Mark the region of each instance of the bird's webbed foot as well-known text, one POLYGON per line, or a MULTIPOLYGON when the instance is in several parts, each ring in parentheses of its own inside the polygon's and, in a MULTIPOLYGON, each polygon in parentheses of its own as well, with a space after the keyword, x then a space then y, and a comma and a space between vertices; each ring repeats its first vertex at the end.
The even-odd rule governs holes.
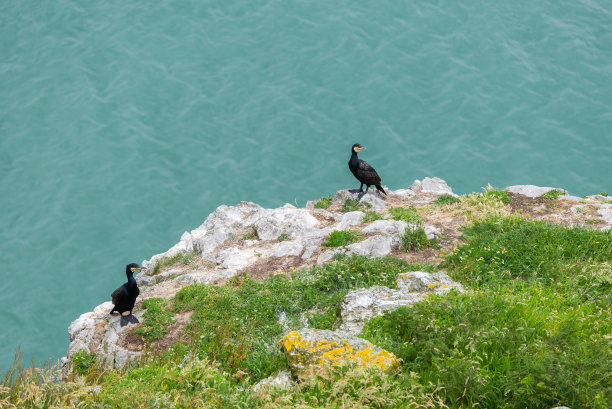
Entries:
POLYGON ((130 314, 131 315, 123 316, 122 314, 120 323, 121 327, 123 327, 131 323, 133 324, 137 324, 140 322, 139 321, 134 315, 130 314))

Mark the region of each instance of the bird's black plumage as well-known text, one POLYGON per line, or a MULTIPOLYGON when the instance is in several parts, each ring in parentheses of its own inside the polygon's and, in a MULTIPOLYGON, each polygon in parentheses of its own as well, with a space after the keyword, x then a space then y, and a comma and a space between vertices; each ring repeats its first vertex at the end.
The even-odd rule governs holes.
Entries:
POLYGON ((128 281, 114 291, 111 296, 114 306, 110 313, 111 314, 116 311, 121 315, 121 325, 122 327, 130 323, 139 323, 138 319, 131 314, 134 307, 135 301, 139 293, 139 289, 133 275, 133 273, 141 270, 137 263, 131 263, 126 266, 126 274, 128 281), (127 316, 122 316, 127 310, 130 314, 127 316))
POLYGON ((351 150, 352 154, 348 164, 350 170, 353 174, 361 183, 359 191, 363 191, 363 185, 367 185, 366 192, 367 192, 370 186, 374 185, 379 192, 386 195, 386 193, 381 185, 381 180, 375 169, 365 161, 358 159, 357 152, 362 149, 366 148, 359 144, 354 144, 351 150))

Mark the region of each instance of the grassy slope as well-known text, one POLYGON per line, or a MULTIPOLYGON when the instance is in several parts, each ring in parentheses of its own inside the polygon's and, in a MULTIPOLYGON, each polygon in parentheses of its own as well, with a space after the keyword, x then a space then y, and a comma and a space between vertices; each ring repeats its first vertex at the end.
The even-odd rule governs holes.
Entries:
MULTIPOLYGON (((151 301, 148 311, 161 317, 147 319, 146 334, 152 339, 163 334, 160 330, 177 311, 195 310, 188 328, 190 342, 178 343, 166 351, 154 353, 122 370, 103 370, 89 353, 76 359, 76 371, 82 375, 60 385, 53 380, 54 369, 30 370, 17 366, 4 378, 0 393, 0 407, 58 407, 66 403, 83 407, 321 407, 367 407, 388 408, 425 406, 463 408, 473 407, 549 408, 562 403, 574 408, 612 408, 610 369, 612 263, 612 234, 529 221, 499 211, 508 197, 502 191, 461 198, 466 206, 483 206, 491 216, 477 217, 464 232, 463 244, 449 254, 443 266, 411 265, 392 257, 374 261, 359 257, 337 259, 330 264, 285 276, 280 274, 264 281, 241 277, 215 288, 196 284, 182 289, 170 303, 151 301), (254 394, 250 389, 255 382, 284 367, 285 361, 276 343, 285 329, 278 319, 283 312, 285 325, 299 328, 304 317, 312 327, 331 328, 340 299, 349 289, 379 285, 393 286, 397 273, 418 269, 433 270, 443 267, 468 288, 468 293, 432 298, 410 309, 402 308, 369 322, 362 335, 404 359, 402 373, 388 375, 377 370, 357 371, 348 367, 332 368, 291 390, 254 394)), ((402 219, 413 216, 413 209, 393 211, 402 219)))

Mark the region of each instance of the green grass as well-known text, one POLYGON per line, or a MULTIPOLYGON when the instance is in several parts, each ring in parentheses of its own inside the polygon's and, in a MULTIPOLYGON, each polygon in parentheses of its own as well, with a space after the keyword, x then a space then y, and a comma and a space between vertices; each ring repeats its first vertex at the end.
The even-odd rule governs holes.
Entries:
POLYGON ((599 195, 606 197, 607 197, 609 196, 607 192, 605 191, 601 191, 603 192, 599 192, 599 195))
POLYGON ((342 212, 361 211, 366 210, 371 208, 371 204, 370 204, 366 202, 360 202, 359 199, 346 199, 341 209, 341 213, 342 212))
POLYGON ((254 380, 265 378, 274 372, 285 367, 286 361, 276 343, 286 331, 285 324, 290 328, 301 328, 303 317, 307 318, 311 327, 329 329, 335 320, 341 298, 351 289, 381 285, 394 287, 397 274, 416 269, 434 269, 428 265, 409 265, 402 261, 391 257, 374 260, 356 256, 340 258, 334 262, 297 273, 292 276, 278 275, 266 280, 257 280, 241 277, 221 286, 192 285, 179 291, 174 300, 176 310, 193 310, 192 320, 187 329, 196 346, 198 357, 206 356, 220 363, 223 369, 236 373, 245 373, 254 380), (284 324, 278 321, 281 313, 285 316, 284 324))
POLYGON ((331 206, 333 197, 331 195, 326 198, 321 198, 314 204, 314 208, 322 209, 326 209, 331 206))
POLYGON ((96 365, 96 356, 94 353, 90 353, 84 350, 80 350, 73 354, 72 358, 73 366, 75 373, 82 376, 88 373, 90 369, 96 365))
POLYGON ((428 239, 426 233, 422 227, 413 227, 415 228, 408 227, 405 232, 404 236, 401 236, 400 247, 402 250, 409 251, 420 251, 426 248, 440 248, 435 239, 428 239))
POLYGON ((176 264, 188 265, 197 254, 197 252, 188 252, 186 253, 178 253, 173 256, 169 257, 165 257, 158 260, 153 271, 152 275, 156 275, 162 272, 166 269, 176 264))
POLYGON ((461 279, 474 283, 511 278, 533 278, 541 280, 552 280, 563 279, 565 271, 561 267, 572 261, 577 265, 592 261, 599 262, 612 260, 612 237, 610 233, 581 228, 568 228, 564 226, 537 221, 528 221, 516 216, 502 218, 490 217, 475 223, 463 232, 468 244, 459 247, 447 261, 457 270, 461 279))
POLYGON ((257 404, 268 409, 307 408, 345 408, 358 409, 371 408, 386 409, 409 408, 439 408, 444 407, 440 399, 433 393, 427 393, 416 381, 409 381, 399 382, 397 377, 378 368, 359 369, 346 365, 342 365, 334 367, 329 367, 298 384, 291 391, 273 390, 257 397, 257 404))
POLYGON ((278 236, 277 240, 280 242, 284 241, 289 240, 289 236, 285 233, 282 233, 282 234, 278 236))
POLYGON ((585 408, 606 408, 612 406, 612 387, 609 364, 612 359, 609 335, 612 331, 612 315, 609 307, 612 300, 612 234, 589 229, 571 228, 542 222, 528 221, 515 217, 490 217, 476 222, 465 230, 463 245, 447 258, 451 275, 468 286, 472 290, 465 294, 452 293, 444 297, 435 296, 410 308, 400 308, 368 322, 361 336, 393 352, 403 360, 403 377, 412 372, 421 385, 439 385, 444 387, 445 404, 452 408, 490 407, 511 408, 548 408, 562 405, 585 408))
POLYGON ((242 240, 255 240, 257 238, 254 233, 247 233, 242 236, 242 240))
POLYGON ((377 220, 383 220, 384 218, 383 216, 375 211, 366 211, 364 216, 362 220, 363 223, 368 223, 377 220))
POLYGON ((447 205, 451 204, 460 203, 460 199, 452 195, 448 194, 442 194, 436 199, 434 203, 438 205, 447 205))
POLYGON ((555 189, 543 194, 542 195, 543 198, 552 199, 550 200, 555 200, 559 198, 559 196, 565 195, 566 192, 562 190, 555 189))
POLYGON ((508 191, 491 188, 489 189, 485 189, 484 195, 487 197, 494 198, 503 203, 510 203, 511 199, 508 195, 508 191))
POLYGON ((338 247, 343 246, 360 241, 364 235, 357 231, 346 230, 348 231, 333 231, 330 235, 327 241, 322 244, 326 247, 338 247))
POLYGON ((417 208, 411 206, 407 208, 399 207, 390 207, 389 211, 392 217, 396 220, 402 220, 409 224, 422 224, 422 218, 419 214, 417 208))
POLYGON ((143 321, 140 327, 133 331, 135 333, 140 334, 146 342, 150 342, 158 340, 168 333, 169 327, 174 321, 172 312, 166 310, 167 302, 164 298, 150 298, 142 301, 142 308, 146 310, 143 316, 143 321))

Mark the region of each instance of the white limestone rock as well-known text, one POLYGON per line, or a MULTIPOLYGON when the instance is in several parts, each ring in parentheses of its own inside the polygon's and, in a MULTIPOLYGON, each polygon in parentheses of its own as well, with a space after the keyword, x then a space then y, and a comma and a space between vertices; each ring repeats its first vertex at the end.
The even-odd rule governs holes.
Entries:
POLYGON ((416 194, 413 190, 409 189, 400 189, 398 190, 397 190, 390 192, 390 194, 398 196, 405 198, 410 198, 415 196, 416 194))
MULTIPOLYGON (((117 345, 120 334, 130 326, 120 327, 120 315, 109 316, 109 313, 113 306, 112 302, 106 302, 96 307, 94 311, 83 314, 76 320, 70 324, 68 331, 69 337, 71 342, 68 349, 67 357, 63 370, 65 375, 71 364, 70 360, 74 354, 80 351, 92 352, 96 354, 98 359, 108 367, 114 366, 120 368, 135 357, 140 356, 141 353, 127 350, 117 345), (103 333, 98 335, 98 329, 103 325, 103 333), (94 339, 102 334, 101 340, 94 339)), ((140 314, 133 313, 137 318, 141 319, 140 314)))
POLYGON ((573 202, 580 202, 585 200, 581 197, 570 195, 566 193, 566 194, 559 196, 559 200, 560 199, 573 202))
POLYGON ((511 193, 520 194, 531 198, 535 198, 554 190, 560 190, 566 193, 568 192, 562 189, 551 187, 541 187, 533 185, 515 185, 507 188, 507 191, 511 193))
POLYGON ((434 292, 442 294, 454 289, 463 292, 464 290, 461 284, 454 281, 444 272, 427 273, 427 272, 416 271, 399 274, 396 288, 400 291, 406 293, 416 292, 421 293, 430 292, 434 292))
POLYGON ((612 204, 603 204, 599 207, 597 215, 608 224, 612 224, 612 204))
POLYGON ((269 248, 261 247, 252 247, 244 249, 238 249, 232 247, 217 253, 213 261, 217 263, 221 269, 241 270, 254 263, 262 258, 268 257, 273 253, 269 248))
POLYGON ((386 351, 364 339, 338 331, 305 328, 298 331, 293 331, 287 334, 280 342, 290 368, 291 372, 296 378, 301 379, 317 372, 321 365, 336 364, 343 362, 351 362, 358 366, 375 365, 385 369, 393 369, 399 367, 399 362, 393 353, 386 351))
POLYGON ((277 389, 290 389, 294 384, 291 374, 288 370, 284 370, 275 373, 269 377, 262 380, 253 386, 253 391, 257 392, 261 390, 277 389))
POLYGON ((316 260, 317 265, 320 265, 329 261, 337 254, 346 252, 342 249, 331 249, 323 252, 318 256, 317 261, 316 260))
POLYGON ((431 193, 439 195, 445 194, 449 194, 456 197, 459 195, 454 194, 452 190, 445 181, 439 178, 435 177, 434 178, 427 177, 422 180, 423 181, 415 180, 409 189, 417 194, 422 193, 431 193))
POLYGON ((382 195, 376 191, 370 190, 361 197, 360 202, 369 204, 374 211, 380 211, 384 210, 387 204, 382 195))
POLYGON ((407 223, 405 221, 389 220, 376 220, 366 226, 361 231, 366 234, 379 233, 390 235, 403 235, 407 227, 407 223))
POLYGON ((378 235, 367 238, 366 240, 346 246, 349 254, 355 254, 368 256, 374 258, 387 256, 391 252, 392 242, 392 238, 385 235, 378 235))
POLYGON ((262 209, 255 213, 242 222, 243 227, 254 226, 257 232, 258 237, 263 240, 275 240, 283 233, 292 238, 302 235, 305 231, 315 229, 319 222, 307 209, 298 209, 290 205, 286 205, 276 209, 262 209))
POLYGON ((192 235, 196 238, 203 236, 209 230, 222 228, 223 229, 228 229, 239 224, 241 222, 249 215, 263 209, 262 207, 254 203, 248 202, 240 202, 238 205, 234 206, 221 205, 212 213, 208 216, 203 224, 192 232, 192 235))
POLYGON ((296 240, 292 241, 284 241, 274 245, 273 248, 273 252, 275 257, 291 256, 299 256, 302 252, 304 250, 304 246, 300 240, 296 240))
POLYGON ((357 211, 348 212, 343 214, 340 224, 336 230, 345 230, 349 227, 359 225, 363 223, 363 218, 365 215, 365 213, 357 211))
POLYGON ((350 291, 343 299, 341 305, 341 323, 338 329, 352 335, 360 333, 367 320, 375 316, 382 315, 383 312, 397 308, 401 306, 411 306, 416 300, 420 299, 420 295, 416 293, 412 294, 408 294, 383 286, 376 286, 365 289, 365 288, 350 291))
POLYGON ((344 203, 348 199, 358 200, 362 203, 366 203, 370 205, 371 209, 378 211, 383 210, 386 206, 386 202, 381 194, 374 189, 370 189, 367 193, 360 192, 357 190, 351 190, 345 189, 337 192, 332 201, 336 203, 344 203))
POLYGON ((411 306, 431 293, 443 294, 453 289, 463 292, 463 287, 449 278, 447 274, 443 272, 432 273, 420 272, 412 272, 398 275, 396 289, 392 289, 382 286, 376 286, 365 289, 359 289, 351 291, 342 299, 340 317, 341 321, 339 329, 349 334, 358 334, 363 328, 366 321, 372 317, 381 315, 386 311, 392 310, 402 306, 411 306))
POLYGON ((430 225, 425 225, 424 228, 425 233, 427 237, 427 239, 431 240, 436 238, 440 236, 441 232, 440 231, 437 227, 430 225))

